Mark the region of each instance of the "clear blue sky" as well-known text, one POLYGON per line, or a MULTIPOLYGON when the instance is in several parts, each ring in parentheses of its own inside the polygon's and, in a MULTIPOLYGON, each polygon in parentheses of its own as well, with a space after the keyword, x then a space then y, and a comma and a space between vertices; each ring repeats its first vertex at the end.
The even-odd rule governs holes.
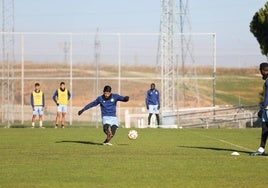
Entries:
MULTIPOLYGON (((159 32, 160 18, 160 0, 37 0, 15 0, 15 31, 36 32, 95 32, 97 27, 101 32, 159 32)), ((249 24, 255 12, 264 6, 267 0, 189 0, 189 7, 192 26, 192 32, 196 33, 201 32, 212 32, 217 34, 217 59, 220 64, 233 64, 230 62, 224 62, 225 56, 231 61, 232 57, 239 59, 238 66, 252 66, 257 65, 266 58, 260 54, 259 46, 256 40, 249 30, 249 24)))

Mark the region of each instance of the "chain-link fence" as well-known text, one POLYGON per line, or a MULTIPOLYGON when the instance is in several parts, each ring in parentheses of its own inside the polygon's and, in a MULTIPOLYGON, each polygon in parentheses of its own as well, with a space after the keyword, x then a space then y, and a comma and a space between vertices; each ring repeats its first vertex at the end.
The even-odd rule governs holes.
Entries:
MULTIPOLYGON (((49 121, 53 122, 56 116, 56 107, 52 99, 53 94, 59 86, 60 82, 64 81, 68 90, 71 92, 72 96, 69 105, 67 116, 69 123, 78 122, 94 122, 97 126, 101 119, 99 107, 90 110, 78 118, 77 111, 98 96, 102 94, 102 90, 105 85, 112 85, 112 92, 130 96, 130 101, 127 103, 118 103, 118 116, 123 126, 125 119, 125 112, 137 114, 148 114, 145 108, 145 95, 152 82, 156 83, 156 87, 161 93, 162 83, 161 72, 163 69, 159 63, 159 33, 100 33, 0 33, 2 38, 12 35, 13 40, 11 41, 12 47, 3 45, 0 53, 1 71, 1 107, 0 109, 2 126, 8 123, 20 125, 28 124, 31 120, 32 114, 32 109, 30 105, 30 94, 34 89, 35 82, 39 82, 45 95, 46 102, 45 121, 49 121), (5 74, 7 71, 14 74, 5 74), (11 95, 15 97, 6 97, 11 95)), ((212 34, 192 34, 192 38, 194 49, 193 57, 185 58, 190 59, 194 58, 194 64, 186 62, 184 69, 194 70, 197 76, 193 84, 191 77, 184 77, 182 80, 180 75, 181 65, 180 58, 176 58, 176 63, 174 66, 179 76, 173 79, 177 81, 175 91, 179 93, 176 102, 176 108, 187 107, 200 107, 204 106, 209 107, 213 106, 213 81, 215 81, 215 63, 215 43, 212 34), (191 87, 196 87, 198 93, 192 91, 191 87), (193 101, 197 96, 200 102, 193 101)), ((132 124, 136 125, 139 121, 133 120, 132 124)))

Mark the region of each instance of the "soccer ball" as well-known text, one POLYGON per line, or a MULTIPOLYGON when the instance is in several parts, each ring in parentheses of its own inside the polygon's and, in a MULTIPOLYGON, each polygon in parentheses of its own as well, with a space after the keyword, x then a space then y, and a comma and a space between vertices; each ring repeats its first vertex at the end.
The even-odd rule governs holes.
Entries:
POLYGON ((135 130, 129 130, 128 137, 129 139, 133 140, 137 139, 138 136, 138 132, 135 130))

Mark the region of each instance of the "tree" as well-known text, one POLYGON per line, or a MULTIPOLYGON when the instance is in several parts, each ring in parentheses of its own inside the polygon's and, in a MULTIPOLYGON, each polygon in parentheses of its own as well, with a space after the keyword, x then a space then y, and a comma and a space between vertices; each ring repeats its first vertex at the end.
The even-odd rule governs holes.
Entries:
POLYGON ((261 52, 263 55, 268 56, 268 3, 267 1, 263 8, 259 9, 259 11, 255 13, 252 20, 250 24, 250 30, 253 34, 257 40, 260 46, 261 52))

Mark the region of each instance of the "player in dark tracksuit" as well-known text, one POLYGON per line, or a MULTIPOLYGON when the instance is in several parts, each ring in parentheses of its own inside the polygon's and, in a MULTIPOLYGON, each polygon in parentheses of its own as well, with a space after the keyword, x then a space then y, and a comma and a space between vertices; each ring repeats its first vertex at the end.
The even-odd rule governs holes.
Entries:
POLYGON ((258 114, 259 117, 262 118, 262 124, 261 122, 262 127, 261 138, 260 146, 257 151, 250 154, 251 155, 265 155, 265 147, 268 135, 268 63, 261 63, 260 66, 260 72, 262 75, 263 80, 265 80, 263 88, 263 100, 261 104, 259 113, 258 114))
POLYGON ((101 110, 103 129, 104 132, 107 136, 106 140, 103 143, 103 145, 113 145, 109 142, 115 134, 118 127, 118 121, 116 115, 116 105, 118 101, 128 102, 129 98, 128 96, 122 96, 118 94, 111 93, 111 87, 109 86, 105 86, 103 91, 103 95, 99 96, 95 100, 88 104, 82 109, 78 112, 78 115, 80 115, 85 111, 91 108, 100 104, 101 110))
POLYGON ((150 126, 150 121, 153 113, 154 114, 156 115, 157 124, 159 125, 160 123, 159 113, 160 105, 160 99, 159 92, 156 88, 155 90, 155 84, 153 83, 152 82, 151 87, 147 92, 146 99, 146 104, 147 110, 149 110, 148 122, 148 126, 150 126))

